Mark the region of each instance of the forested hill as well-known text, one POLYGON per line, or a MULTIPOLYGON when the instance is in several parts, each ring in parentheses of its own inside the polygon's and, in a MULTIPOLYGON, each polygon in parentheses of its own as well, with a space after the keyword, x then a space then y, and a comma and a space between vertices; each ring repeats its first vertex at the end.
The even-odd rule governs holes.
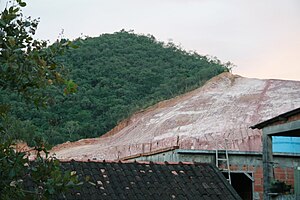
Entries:
POLYGON ((137 35, 131 32, 122 31, 112 34, 104 34, 98 37, 85 39, 81 42, 75 41, 80 48, 70 50, 64 56, 57 59, 64 62, 70 76, 78 85, 78 93, 65 97, 56 89, 51 89, 47 92, 54 94, 55 98, 50 101, 48 108, 39 109, 29 108, 15 96, 1 94, 0 101, 8 101, 16 107, 12 112, 15 121, 14 125, 6 128, 18 138, 31 142, 33 137, 40 136, 51 144, 55 144, 90 137, 98 137, 111 129, 121 120, 135 112, 160 101, 181 94, 198 87, 214 76, 228 70, 228 64, 223 64, 218 60, 188 52, 171 43, 167 44, 158 41, 152 36, 137 35))

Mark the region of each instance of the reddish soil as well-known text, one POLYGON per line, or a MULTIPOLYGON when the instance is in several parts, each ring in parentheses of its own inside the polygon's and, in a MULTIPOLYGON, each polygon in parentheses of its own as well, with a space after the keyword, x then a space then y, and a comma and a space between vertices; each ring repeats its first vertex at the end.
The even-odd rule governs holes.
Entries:
POLYGON ((246 78, 228 73, 223 73, 207 82, 204 86, 178 97, 165 101, 159 103, 143 111, 136 113, 129 118, 123 121, 113 129, 104 135, 98 138, 86 139, 75 142, 69 142, 56 146, 51 150, 61 159, 65 159, 85 160, 89 159, 98 160, 114 160, 133 155, 142 153, 146 153, 173 146, 178 146, 183 149, 200 149, 209 150, 224 147, 227 138, 229 149, 245 151, 261 151, 261 131, 249 129, 250 126, 293 109, 300 107, 300 81, 274 80, 266 80, 246 78))

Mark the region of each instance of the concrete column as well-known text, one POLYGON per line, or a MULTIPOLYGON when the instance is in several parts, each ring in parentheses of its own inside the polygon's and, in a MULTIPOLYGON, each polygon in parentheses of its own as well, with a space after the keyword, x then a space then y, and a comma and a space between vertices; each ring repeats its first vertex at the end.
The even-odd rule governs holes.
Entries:
POLYGON ((268 200, 272 199, 269 197, 271 181, 273 180, 273 164, 272 145, 272 136, 270 136, 266 134, 263 132, 262 140, 263 146, 263 185, 264 195, 263 193, 264 200, 268 200))

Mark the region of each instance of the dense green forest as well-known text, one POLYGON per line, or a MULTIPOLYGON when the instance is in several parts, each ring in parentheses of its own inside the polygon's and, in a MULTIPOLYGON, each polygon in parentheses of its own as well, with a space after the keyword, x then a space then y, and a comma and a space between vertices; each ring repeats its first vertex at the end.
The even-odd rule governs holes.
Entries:
POLYGON ((17 139, 23 139, 31 145, 34 137, 40 137, 52 145, 68 141, 72 141, 89 137, 98 137, 111 129, 120 121, 138 111, 163 100, 168 99, 196 88, 202 85, 209 79, 229 69, 232 63, 221 63, 218 59, 200 55, 194 52, 188 52, 173 43, 165 43, 158 41, 151 35, 140 35, 122 30, 113 34, 104 34, 95 38, 89 38, 73 41, 80 48, 68 50, 64 55, 57 58, 57 60, 64 63, 68 75, 78 86, 78 91, 74 94, 66 96, 61 93, 62 88, 52 87, 42 92, 52 97, 48 100, 48 107, 37 109, 21 101, 20 96, 3 91, 0 97, 0 102, 11 104, 11 116, 4 124, 7 131, 17 139))

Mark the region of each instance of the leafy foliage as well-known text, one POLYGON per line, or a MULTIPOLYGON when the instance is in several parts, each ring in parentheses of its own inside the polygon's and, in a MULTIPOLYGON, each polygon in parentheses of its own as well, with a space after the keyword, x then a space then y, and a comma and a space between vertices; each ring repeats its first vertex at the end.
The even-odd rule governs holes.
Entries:
POLYGON ((53 157, 49 156, 45 148, 41 146, 34 148, 37 152, 36 158, 30 162, 27 152, 19 152, 14 149, 9 142, 5 143, 0 143, 0 156, 1 160, 0 165, 0 199, 6 200, 17 199, 49 199, 70 189, 80 185, 77 175, 70 171, 62 172, 60 166, 59 161, 53 157))
POLYGON ((0 17, 0 67, 0 88, 3 90, 8 90, 11 92, 17 92, 27 99, 32 100, 37 105, 46 103, 47 95, 40 90, 52 85, 59 84, 66 82, 67 84, 66 91, 71 92, 75 92, 74 88, 70 88, 71 81, 67 81, 62 78, 61 74, 63 70, 63 66, 57 64, 55 57, 63 52, 72 42, 65 40, 58 41, 49 47, 46 41, 40 41, 33 39, 39 20, 23 17, 20 11, 21 6, 27 6, 26 3, 20 0, 17 1, 20 6, 15 6, 13 5, 4 9, 0 17))
POLYGON ((12 103, 18 108, 12 111, 14 116, 24 122, 30 121, 34 126, 39 127, 26 141, 32 141, 31 137, 35 135, 42 136, 51 144, 58 144, 68 140, 72 141, 89 137, 98 137, 111 129, 120 121, 133 113, 163 100, 168 99, 196 88, 202 85, 209 79, 229 69, 232 63, 221 63, 218 59, 199 55, 195 52, 188 52, 172 43, 167 44, 157 41, 152 35, 139 35, 122 30, 113 34, 104 34, 95 38, 87 38, 83 41, 73 41, 80 48, 67 51, 65 55, 58 57, 57 60, 64 63, 69 72, 69 76, 79 85, 78 92, 65 98, 53 88, 46 91, 56 97, 48 102, 50 108, 37 111, 22 105, 16 96, 3 95, 2 101, 12 103), (66 125, 73 121, 78 122, 78 128, 70 134, 66 125))
MULTIPOLYGON (((47 104, 47 93, 44 93, 46 87, 52 86, 66 82, 60 74, 62 68, 55 59, 57 55, 62 53, 65 48, 71 44, 67 41, 59 41, 48 47, 46 42, 42 41, 34 40, 33 37, 39 21, 23 17, 20 9, 27 4, 21 0, 14 1, 9 1, 6 8, 0 14, 0 84, 1 98, 8 94, 12 99, 6 102, 1 99, 0 110, 0 199, 6 200, 15 199, 48 199, 67 190, 79 184, 76 174, 69 172, 62 172, 58 160, 50 156, 44 146, 42 141, 34 140, 37 142, 35 149, 36 155, 34 160, 30 161, 28 152, 18 152, 13 146, 13 141, 20 140, 33 139, 32 132, 36 127, 30 120, 22 121, 14 117, 9 115, 9 111, 13 109, 16 104, 11 104, 14 98, 18 98, 18 103, 22 102, 20 97, 32 102, 38 107, 47 104), (30 184, 30 188, 26 187, 30 184)), ((76 91, 76 85, 71 81, 67 81, 66 93, 70 94, 76 91)))

